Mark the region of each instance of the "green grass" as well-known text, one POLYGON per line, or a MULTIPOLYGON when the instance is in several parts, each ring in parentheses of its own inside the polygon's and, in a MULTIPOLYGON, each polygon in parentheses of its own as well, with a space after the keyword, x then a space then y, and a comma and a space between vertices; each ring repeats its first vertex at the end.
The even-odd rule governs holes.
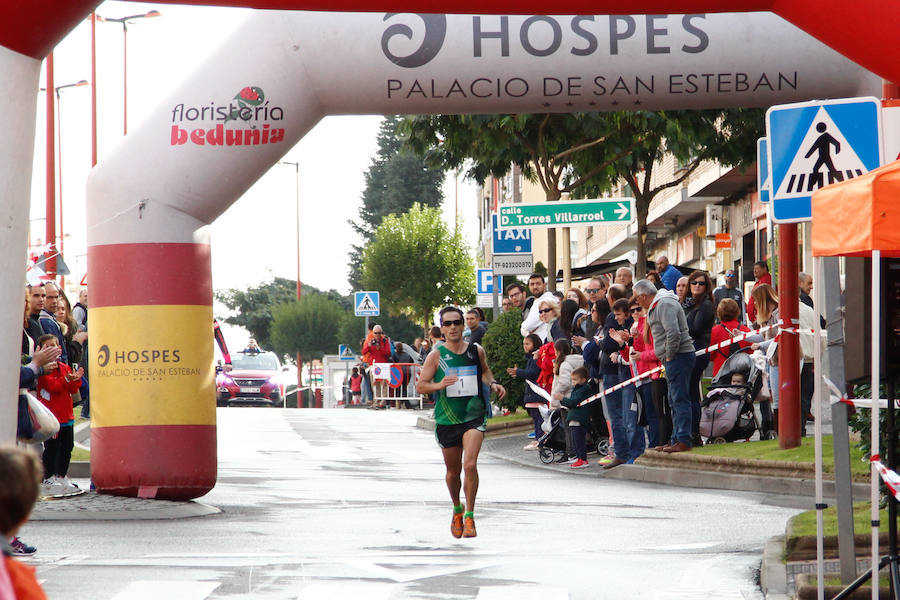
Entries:
MULTIPOLYGON (((791 533, 791 538, 816 535, 816 510, 811 510, 796 515, 790 519, 788 529, 791 533)), ((871 522, 870 511, 870 502, 855 502, 853 508, 854 532, 861 532, 869 531, 871 522)), ((825 536, 838 536, 838 531, 836 507, 832 505, 823 511, 824 532, 825 536)), ((886 530, 888 523, 887 509, 880 511, 880 518, 886 530)))
POLYGON ((80 448, 76 446, 72 452, 71 461, 90 461, 90 451, 85 449, 80 448))
POLYGON ((488 420, 488 424, 492 424, 525 420, 531 421, 529 416, 526 412, 518 410, 512 412, 508 415, 500 415, 498 414, 488 420))
MULTIPOLYGON (((780 449, 778 440, 770 440, 723 444, 706 445, 694 448, 692 453, 704 455, 764 460, 803 462, 814 463, 814 439, 810 437, 801 438, 801 445, 795 448, 784 450, 780 449)), ((851 475, 865 477, 869 475, 870 469, 868 462, 864 461, 862 451, 854 445, 851 445, 850 452, 851 475)), ((823 438, 823 470, 827 473, 833 473, 832 436, 826 434, 823 438)))

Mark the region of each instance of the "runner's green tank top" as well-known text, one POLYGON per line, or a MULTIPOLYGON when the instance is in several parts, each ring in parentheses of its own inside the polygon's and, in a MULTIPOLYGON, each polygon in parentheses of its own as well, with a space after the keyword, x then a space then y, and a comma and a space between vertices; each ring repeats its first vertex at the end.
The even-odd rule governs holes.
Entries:
POLYGON ((471 358, 465 354, 456 354, 442 345, 437 348, 439 355, 439 363, 433 381, 437 383, 441 382, 446 375, 457 375, 460 379, 454 384, 437 392, 434 412, 435 422, 440 425, 451 425, 464 423, 477 419, 485 419, 485 405, 480 393, 480 383, 478 379, 478 371, 477 358, 471 358))

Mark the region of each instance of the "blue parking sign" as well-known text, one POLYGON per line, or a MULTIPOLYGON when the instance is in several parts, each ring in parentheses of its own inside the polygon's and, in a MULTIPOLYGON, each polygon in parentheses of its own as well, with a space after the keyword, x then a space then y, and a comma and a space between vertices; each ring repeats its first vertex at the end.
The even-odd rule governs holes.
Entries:
POLYGON ((829 184, 857 177, 882 165, 881 104, 876 98, 867 97, 811 102, 774 106, 767 111, 766 119, 773 220, 778 223, 793 223, 811 220, 811 195, 817 190, 829 184))
POLYGON ((476 289, 476 293, 480 295, 487 294, 493 294, 493 273, 491 268, 477 268, 476 289))

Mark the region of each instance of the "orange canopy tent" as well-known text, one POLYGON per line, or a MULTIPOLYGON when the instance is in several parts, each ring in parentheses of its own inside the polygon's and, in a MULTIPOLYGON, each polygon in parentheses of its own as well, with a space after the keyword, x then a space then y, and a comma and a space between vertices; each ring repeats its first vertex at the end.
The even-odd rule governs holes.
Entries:
POLYGON ((881 250, 881 257, 900 257, 900 161, 896 161, 862 176, 824 187, 814 193, 812 197, 812 251, 814 256, 871 256, 872 250, 881 250))

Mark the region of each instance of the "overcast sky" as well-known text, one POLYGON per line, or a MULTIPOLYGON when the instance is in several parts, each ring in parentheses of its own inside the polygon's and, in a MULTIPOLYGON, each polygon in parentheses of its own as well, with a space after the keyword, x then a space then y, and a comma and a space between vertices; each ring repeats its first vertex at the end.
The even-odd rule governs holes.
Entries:
MULTIPOLYGON (((365 172, 377 149, 375 137, 381 117, 375 116, 327 117, 286 154, 283 160, 300 162, 301 280, 319 288, 348 292, 346 256, 355 237, 347 222, 359 207, 365 172)), ((162 16, 137 21, 128 28, 128 106, 129 130, 135 129, 144 116, 162 100, 165 92, 185 80, 249 13, 247 9, 184 6, 125 2, 106 2, 97 9, 98 14, 113 18, 159 10, 162 16)), ((213 285, 216 289, 253 286, 276 276, 296 278, 296 182, 294 166, 275 165, 261 180, 212 224, 213 285)), ((90 87, 64 89, 59 110, 63 174, 64 223, 66 260, 79 277, 85 271, 84 207, 85 183, 90 166, 90 87)), ((97 23, 99 160, 122 135, 122 27, 115 23, 97 23)), ((90 78, 90 25, 88 20, 71 33, 55 50, 55 87, 90 78)), ((31 213, 33 242, 44 238, 45 192, 45 101, 43 92, 39 96, 31 213)), ((459 205, 470 244, 477 239, 476 199, 473 184, 461 183, 459 205)), ((454 185, 452 176, 445 185, 445 217, 452 224, 454 185)))

